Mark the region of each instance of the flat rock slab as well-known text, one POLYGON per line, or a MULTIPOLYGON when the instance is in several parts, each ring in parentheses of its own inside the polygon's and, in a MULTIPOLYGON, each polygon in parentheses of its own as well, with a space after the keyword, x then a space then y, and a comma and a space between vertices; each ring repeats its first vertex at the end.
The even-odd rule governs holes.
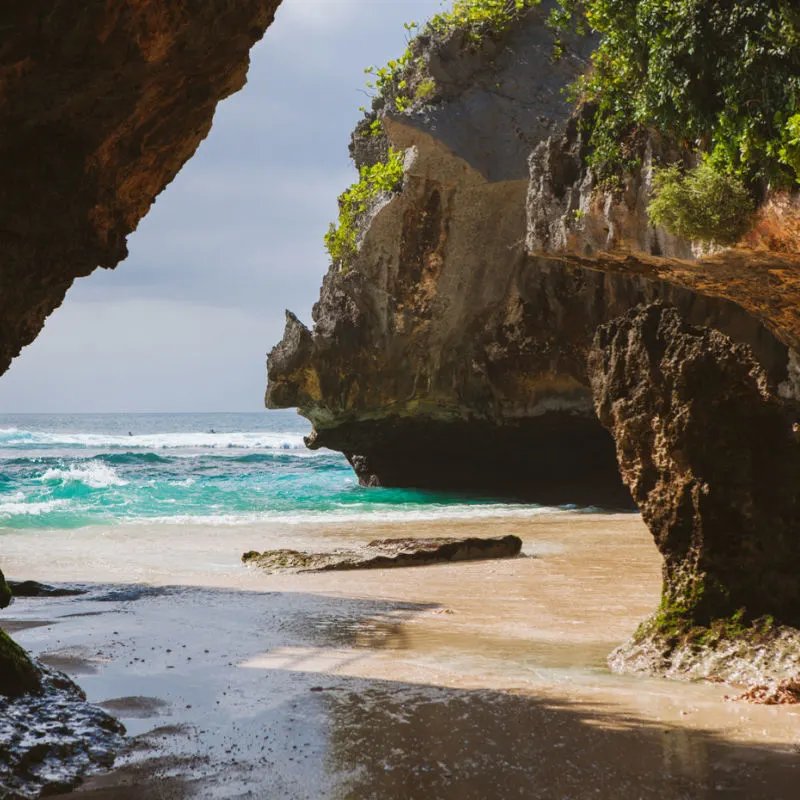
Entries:
POLYGON ((7 581, 14 597, 23 597, 27 598, 46 597, 76 596, 88 593, 83 589, 71 588, 60 586, 54 586, 37 582, 33 580, 20 581, 7 581))
POLYGON ((310 553, 287 549, 272 550, 263 552, 250 551, 242 555, 242 562, 260 567, 270 573, 281 572, 310 572, 421 566, 442 563, 515 557, 520 554, 522 543, 519 537, 512 535, 492 538, 460 538, 448 537, 421 539, 417 538, 403 538, 374 540, 362 548, 351 550, 340 550, 323 553, 310 553))

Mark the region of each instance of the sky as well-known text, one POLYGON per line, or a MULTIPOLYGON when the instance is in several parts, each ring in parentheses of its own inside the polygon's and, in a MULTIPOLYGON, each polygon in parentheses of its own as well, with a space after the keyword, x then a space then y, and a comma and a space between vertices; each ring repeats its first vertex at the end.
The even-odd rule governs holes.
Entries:
POLYGON ((211 133, 128 239, 130 256, 114 270, 99 270, 75 283, 61 308, 52 314, 36 341, 24 350, 0 381, 0 412, 74 413, 79 412, 251 411, 263 408, 266 352, 281 338, 287 307, 308 324, 328 262, 322 241, 329 224, 337 216, 337 195, 358 177, 348 157, 349 134, 360 116, 359 106, 369 106, 363 68, 397 57, 406 46, 405 22, 423 20, 442 8, 440 0, 284 0, 263 40, 253 49, 247 87, 218 105, 211 133))

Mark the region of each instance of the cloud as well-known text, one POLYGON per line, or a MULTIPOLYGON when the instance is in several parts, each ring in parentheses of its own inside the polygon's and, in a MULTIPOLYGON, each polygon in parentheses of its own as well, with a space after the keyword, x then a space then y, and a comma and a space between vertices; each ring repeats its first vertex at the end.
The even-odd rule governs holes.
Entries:
POLYGON ((163 300, 126 300, 101 304, 70 303, 55 312, 47 322, 47 332, 25 350, 25 369, 11 370, 0 383, 0 411, 58 412, 143 411, 166 411, 170 410, 225 411, 257 410, 264 405, 266 343, 280 337, 284 322, 282 313, 258 316, 234 310, 163 300))

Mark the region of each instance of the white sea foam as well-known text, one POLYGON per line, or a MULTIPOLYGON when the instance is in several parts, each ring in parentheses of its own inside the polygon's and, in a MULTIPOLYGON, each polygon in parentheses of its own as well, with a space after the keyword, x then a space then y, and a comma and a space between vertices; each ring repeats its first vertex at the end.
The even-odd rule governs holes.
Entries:
POLYGON ((254 513, 207 515, 190 515, 186 514, 125 520, 126 523, 141 524, 162 524, 220 526, 233 526, 263 523, 278 523, 292 525, 315 523, 349 523, 368 522, 389 523, 510 518, 529 519, 537 516, 570 513, 598 513, 596 508, 568 508, 513 505, 479 505, 456 504, 447 506, 421 506, 405 509, 367 506, 362 510, 355 510, 351 507, 322 511, 292 512, 269 511, 254 513))
POLYGON ((63 508, 71 505, 71 501, 67 499, 56 499, 44 501, 35 501, 27 502, 25 496, 21 491, 13 495, 10 499, 4 502, 0 502, 0 518, 6 518, 16 516, 25 516, 27 515, 38 516, 59 508, 63 508))
POLYGON ((98 449, 146 449, 150 450, 169 449, 260 449, 293 451, 306 450, 302 434, 265 432, 202 433, 198 432, 162 433, 127 435, 84 433, 68 433, 20 430, 15 428, 0 429, 0 448, 71 446, 98 449))
POLYGON ((106 488, 112 486, 122 486, 127 484, 111 466, 98 462, 89 462, 82 465, 71 465, 67 468, 48 468, 39 480, 44 483, 55 481, 59 481, 63 483, 80 482, 91 488, 106 488))

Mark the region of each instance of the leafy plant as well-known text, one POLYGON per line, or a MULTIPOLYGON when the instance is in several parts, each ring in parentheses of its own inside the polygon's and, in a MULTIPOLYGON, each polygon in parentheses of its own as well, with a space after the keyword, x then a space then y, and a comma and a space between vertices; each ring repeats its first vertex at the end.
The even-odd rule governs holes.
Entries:
POLYGON ((590 137, 592 152, 588 159, 601 178, 626 168, 625 142, 638 130, 655 128, 687 149, 710 153, 717 170, 738 176, 752 184, 760 180, 792 185, 800 181, 800 121, 796 120, 800 99, 800 8, 789 0, 561 0, 551 19, 553 26, 600 34, 600 43, 593 56, 593 69, 573 86, 574 98, 594 105, 590 137))
POLYGON ((424 80, 418 84, 415 93, 415 101, 423 101, 433 96, 436 91, 436 84, 434 80, 429 78, 429 79, 424 80))
POLYGON ((736 176, 719 172, 711 160, 707 159, 696 168, 685 172, 677 164, 656 170, 654 174, 654 196, 649 205, 648 212, 651 222, 682 238, 722 245, 728 245, 736 243, 750 226, 754 209, 754 203, 746 187, 736 176))
POLYGON ((779 152, 779 157, 781 162, 792 169, 796 175, 800 176, 800 114, 795 114, 786 121, 783 134, 783 140, 779 152))
MULTIPOLYGON (((458 28, 465 29, 469 41, 476 43, 489 33, 500 33, 506 30, 517 16, 530 8, 539 4, 542 0, 454 0, 452 7, 435 15, 421 27, 414 21, 403 25, 409 35, 413 35, 405 52, 397 59, 391 60, 385 67, 369 66, 364 72, 374 78, 365 85, 384 97, 391 90, 395 92, 394 103, 399 112, 411 107, 412 99, 402 91, 408 87, 406 76, 410 68, 422 68, 422 61, 414 57, 414 43, 419 36, 442 36, 458 28)), ((421 95, 419 87, 414 94, 414 99, 424 99, 432 95, 435 89, 431 81, 423 80, 420 86, 424 88, 421 95)))
POLYGON ((367 210, 370 204, 382 194, 397 191, 402 183, 404 158, 404 152, 390 148, 386 162, 379 162, 369 167, 365 166, 360 171, 359 181, 350 186, 339 198, 339 217, 337 223, 331 223, 329 230, 325 237, 325 245, 334 263, 344 269, 357 251, 358 220, 367 210))
POLYGON ((540 0, 455 0, 450 10, 441 12, 433 16, 426 25, 426 31, 444 34, 456 28, 464 28, 472 40, 477 41, 488 32, 501 32, 507 29, 510 24, 517 15, 534 6, 539 4, 540 0))

